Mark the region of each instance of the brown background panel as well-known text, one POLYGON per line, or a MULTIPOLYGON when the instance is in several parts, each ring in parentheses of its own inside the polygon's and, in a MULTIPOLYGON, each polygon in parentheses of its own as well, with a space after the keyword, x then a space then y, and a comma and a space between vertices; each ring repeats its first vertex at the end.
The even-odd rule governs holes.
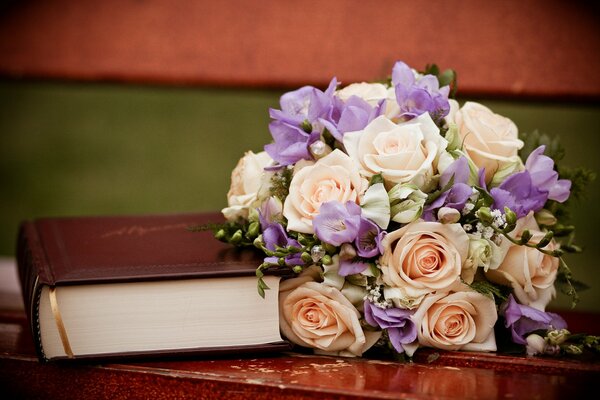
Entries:
POLYGON ((13 2, 0 14, 0 76, 58 78, 176 84, 201 84, 235 86, 295 86, 307 83, 324 85, 335 75, 344 82, 372 80, 389 74, 394 61, 401 59, 418 68, 435 61, 443 68, 452 67, 459 72, 460 87, 462 95, 486 95, 600 98, 600 33, 597 8, 586 2, 534 0, 524 1, 410 1, 378 0, 280 1, 276 0, 236 1, 105 0, 100 2, 69 0, 13 2))

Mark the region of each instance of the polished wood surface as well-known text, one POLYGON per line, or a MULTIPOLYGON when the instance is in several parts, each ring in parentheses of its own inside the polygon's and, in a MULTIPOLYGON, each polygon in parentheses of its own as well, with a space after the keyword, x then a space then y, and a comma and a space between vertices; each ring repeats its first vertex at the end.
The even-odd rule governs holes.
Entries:
POLYGON ((384 78, 389 74, 394 61, 402 60, 419 69, 432 62, 459 72, 461 95, 600 99, 600 75, 596 70, 600 62, 600 36, 598 26, 598 7, 587 1, 534 0, 522 1, 437 0, 426 3, 390 0, 371 2, 356 0, 245 1, 109 0, 98 2, 71 0, 8 2, 0 16, 0 76, 16 78, 25 77, 228 86, 295 87, 309 83, 324 86, 335 74, 343 83, 384 78))
POLYGON ((417 355, 415 364, 400 363, 388 360, 372 360, 317 356, 292 353, 221 358, 203 358, 103 364, 66 363, 42 364, 38 362, 27 322, 19 302, 14 262, 7 259, 0 262, 0 392, 19 398, 75 398, 98 399, 133 398, 271 399, 342 399, 443 398, 447 399, 490 398, 505 398, 550 399, 583 394, 600 375, 600 365, 594 364, 538 358, 512 357, 492 354, 424 351, 417 355), (440 357, 428 364, 429 356, 434 353, 440 357))

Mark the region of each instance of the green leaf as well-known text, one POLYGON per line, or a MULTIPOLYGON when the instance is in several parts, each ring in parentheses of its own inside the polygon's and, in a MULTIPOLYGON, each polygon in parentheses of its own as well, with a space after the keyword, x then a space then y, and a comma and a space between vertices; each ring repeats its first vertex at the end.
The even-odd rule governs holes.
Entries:
POLYGON ((504 286, 495 284, 485 280, 476 281, 468 285, 474 290, 489 297, 493 297, 497 304, 500 304, 507 300, 509 295, 511 291, 511 288, 504 286))
POLYGON ((369 187, 379 183, 384 183, 384 180, 381 174, 376 174, 372 176, 369 182, 369 187))
POLYGON ((574 308, 579 300, 579 297, 572 277, 572 273, 570 269, 565 262, 562 257, 559 260, 559 267, 556 280, 555 281, 556 286, 562 293, 571 297, 571 308, 574 308))

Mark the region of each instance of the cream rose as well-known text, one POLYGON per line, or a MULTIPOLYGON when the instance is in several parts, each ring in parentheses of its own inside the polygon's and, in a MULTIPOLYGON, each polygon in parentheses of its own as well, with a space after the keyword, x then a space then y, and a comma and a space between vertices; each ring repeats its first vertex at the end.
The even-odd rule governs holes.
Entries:
POLYGON ((383 241, 384 253, 380 259, 383 281, 388 287, 384 288, 386 298, 391 299, 397 306, 412 308, 419 304, 424 296, 435 291, 447 290, 460 280, 463 262, 467 258, 469 242, 468 236, 459 224, 444 224, 436 222, 415 221, 396 231, 389 233, 383 241))
POLYGON ((376 83, 369 83, 363 82, 351 84, 344 88, 336 92, 336 96, 340 98, 341 100, 346 101, 352 96, 356 96, 364 100, 373 107, 377 106, 381 100, 385 100, 385 116, 391 119, 399 113, 400 108, 396 101, 395 90, 393 87, 389 88, 382 84, 376 83))
POLYGON ((382 100, 387 99, 388 95, 388 90, 385 85, 378 83, 370 83, 363 82, 359 83, 353 83, 337 91, 335 95, 345 102, 352 96, 356 96, 364 100, 372 106, 376 106, 382 100))
POLYGON ((344 133, 343 143, 349 156, 360 166, 361 174, 368 178, 375 174, 381 173, 384 179, 389 183, 413 183, 421 189, 427 185, 433 175, 437 173, 437 160, 439 155, 446 147, 447 141, 439 134, 439 130, 427 112, 417 118, 407 122, 396 124, 384 116, 380 116, 367 125, 364 130, 344 133))
MULTIPOLYGON (((490 281, 511 286, 519 302, 543 311, 555 294, 554 284, 559 266, 558 258, 543 254, 536 249, 524 246, 512 245, 508 250, 503 261, 497 269, 487 271, 486 276, 490 281)), ((540 229, 535 220, 533 211, 526 216, 520 219, 511 235, 520 238, 522 233, 527 228, 532 235, 530 243, 537 243, 544 237, 544 233, 540 229)), ((553 240, 545 249, 554 250, 557 246, 553 240)))
POLYGON ((491 181, 494 174, 500 169, 506 168, 512 164, 522 165, 517 153, 524 144, 518 137, 518 130, 516 126, 510 119, 494 113, 486 107, 478 103, 472 102, 465 103, 462 108, 458 109, 458 103, 450 99, 451 105, 451 111, 446 121, 456 123, 460 137, 464 143, 464 150, 478 168, 485 168, 487 182, 491 181))
POLYGON ((496 346, 494 332, 494 326, 497 320, 497 310, 493 299, 482 294, 471 290, 465 284, 459 284, 454 288, 460 291, 445 293, 437 293, 426 296, 412 318, 417 327, 419 345, 449 350, 496 351, 496 346))
POLYGON ((290 184, 289 193, 284 204, 283 214, 288 220, 287 230, 305 233, 314 233, 312 222, 313 218, 318 215, 321 204, 330 201, 336 201, 343 203, 350 201, 359 203, 359 197, 367 188, 368 182, 360 176, 358 169, 351 159, 340 150, 336 150, 311 165, 306 165, 296 170, 290 184))
POLYGON ((227 220, 235 220, 239 218, 247 218, 249 210, 257 200, 259 191, 264 182, 265 173, 264 168, 272 163, 272 159, 265 151, 256 154, 249 150, 238 162, 231 175, 231 185, 227 196, 228 202, 228 206, 221 211, 227 220))
POLYGON ((293 290, 280 292, 280 325, 282 332, 289 340, 298 345, 315 349, 328 354, 344 356, 359 356, 377 341, 380 336, 379 332, 363 332, 360 322, 360 313, 342 294, 339 290, 316 282, 305 282, 293 290))

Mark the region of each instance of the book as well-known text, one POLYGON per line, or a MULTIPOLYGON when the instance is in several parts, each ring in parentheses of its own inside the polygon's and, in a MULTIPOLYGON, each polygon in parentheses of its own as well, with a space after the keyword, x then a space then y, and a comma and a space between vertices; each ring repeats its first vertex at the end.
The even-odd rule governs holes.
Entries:
POLYGON ((255 270, 262 261, 260 255, 251 250, 241 250, 215 240, 210 232, 191 232, 189 227, 223 220, 218 214, 182 214, 176 215, 101 217, 46 218, 23 222, 18 235, 17 260, 25 306, 40 361, 71 359, 103 359, 190 355, 214 353, 236 353, 242 351, 275 351, 290 348, 279 333, 278 287, 281 277, 273 274, 264 277, 270 288, 263 299, 257 292, 255 270))

